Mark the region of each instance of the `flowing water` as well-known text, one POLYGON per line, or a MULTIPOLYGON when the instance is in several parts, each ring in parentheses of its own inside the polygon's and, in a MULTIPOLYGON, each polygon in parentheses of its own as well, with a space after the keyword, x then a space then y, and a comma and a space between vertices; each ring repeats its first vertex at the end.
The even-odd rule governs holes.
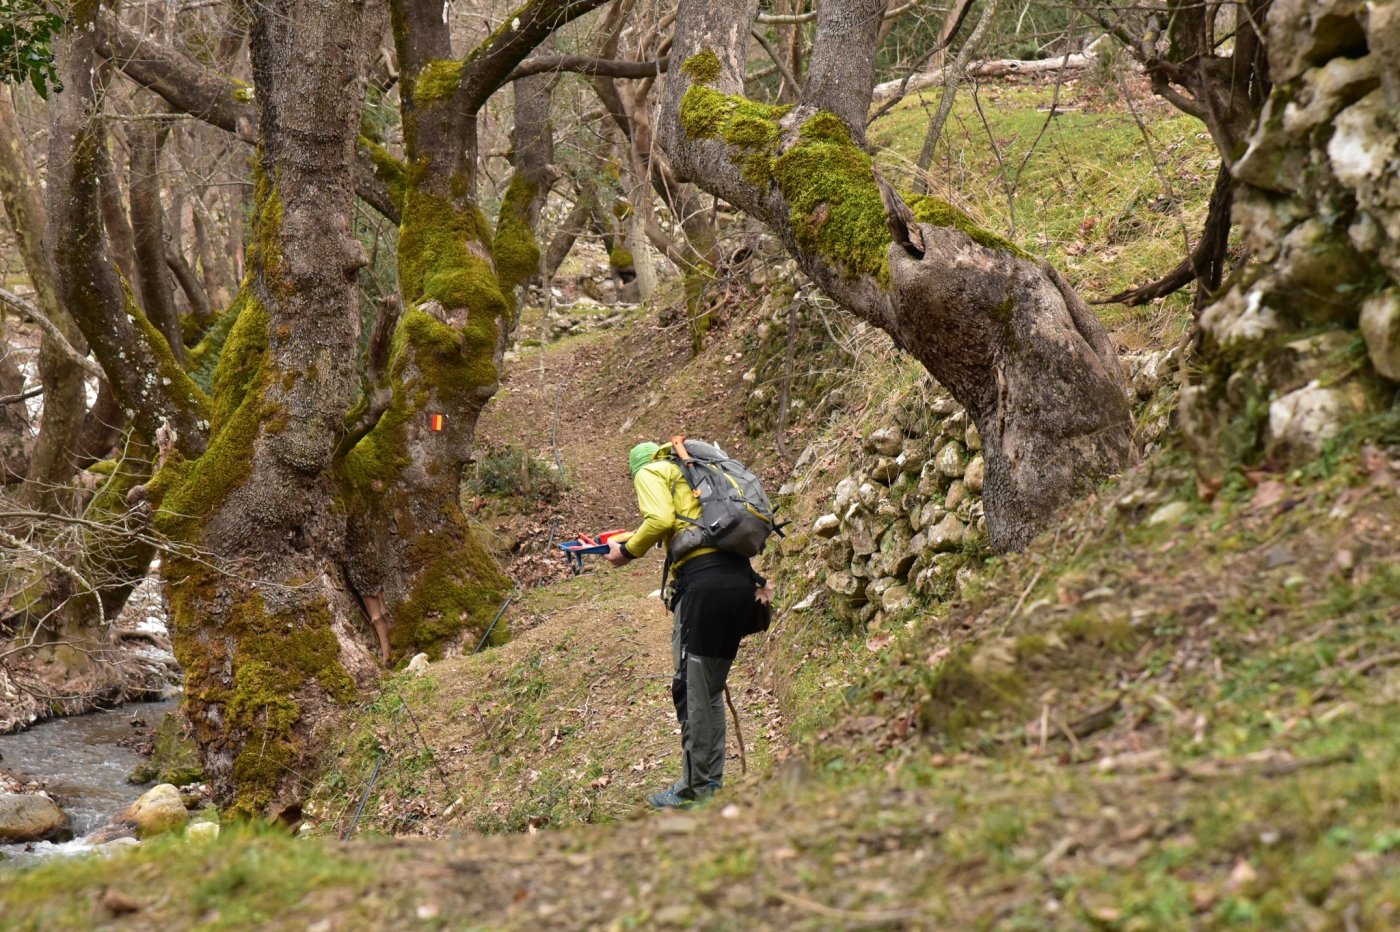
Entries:
POLYGON ((117 709, 46 721, 24 732, 0 736, 0 765, 44 781, 47 789, 72 819, 75 842, 0 845, 0 869, 52 855, 78 853, 92 849, 80 839, 105 823, 139 796, 143 788, 127 783, 127 776, 144 759, 132 749, 122 746, 138 733, 133 723, 139 720, 154 728, 162 716, 178 707, 178 699, 127 705, 117 709))

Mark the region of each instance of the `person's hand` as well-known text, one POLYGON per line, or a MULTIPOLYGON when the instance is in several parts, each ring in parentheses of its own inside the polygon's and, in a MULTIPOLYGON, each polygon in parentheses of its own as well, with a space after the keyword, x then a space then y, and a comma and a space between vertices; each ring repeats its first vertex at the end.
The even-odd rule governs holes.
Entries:
POLYGON ((755 596, 756 600, 765 605, 771 605, 774 591, 771 585, 766 585, 756 589, 755 596))
POLYGON ((619 567, 624 565, 628 562, 628 558, 622 551, 622 546, 615 541, 609 541, 608 546, 608 551, 605 555, 605 558, 611 565, 619 567))

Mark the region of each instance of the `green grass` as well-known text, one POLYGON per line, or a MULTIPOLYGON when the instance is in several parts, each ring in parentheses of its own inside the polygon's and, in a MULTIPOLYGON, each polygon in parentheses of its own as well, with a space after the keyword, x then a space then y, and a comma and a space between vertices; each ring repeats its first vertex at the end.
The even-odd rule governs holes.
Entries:
MULTIPOLYGON (((1048 118, 1054 84, 982 86, 977 95, 986 125, 968 87, 961 88, 931 166, 931 192, 967 210, 976 221, 1062 269, 1087 298, 1100 297, 1158 278, 1185 255, 1183 225, 1194 244, 1203 221, 1219 158, 1201 123, 1152 100, 1135 100, 1150 135, 1150 147, 1132 114, 1121 106, 1105 107, 1102 95, 1084 81, 1061 89, 1059 107, 1068 109, 1048 118)), ((908 180, 938 102, 938 91, 927 91, 899 105, 870 128, 869 137, 881 165, 908 180)), ((1180 293, 1160 307, 1130 309, 1112 305, 1098 310, 1108 325, 1149 333, 1184 326, 1188 295, 1180 293)))

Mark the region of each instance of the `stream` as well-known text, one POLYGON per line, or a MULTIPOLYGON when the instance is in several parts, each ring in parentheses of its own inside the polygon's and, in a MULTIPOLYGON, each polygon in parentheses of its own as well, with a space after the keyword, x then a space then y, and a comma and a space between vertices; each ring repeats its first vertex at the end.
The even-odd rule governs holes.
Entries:
POLYGON ((178 698, 150 703, 129 704, 116 709, 45 721, 21 733, 0 735, 0 765, 46 782, 46 788, 71 818, 75 841, 0 845, 0 871, 48 856, 80 853, 93 848, 80 840, 135 800, 144 788, 127 782, 127 776, 144 758, 120 742, 131 740, 136 730, 133 724, 138 718, 153 728, 165 714, 178 708, 178 698))

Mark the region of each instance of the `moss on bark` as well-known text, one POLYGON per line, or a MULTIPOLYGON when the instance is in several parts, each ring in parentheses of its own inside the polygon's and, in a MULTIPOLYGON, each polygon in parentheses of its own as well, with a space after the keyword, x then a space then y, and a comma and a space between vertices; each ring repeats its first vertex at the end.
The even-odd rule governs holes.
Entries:
POLYGON ((228 814, 247 819, 262 815, 276 799, 278 788, 303 754, 310 731, 303 719, 302 697, 309 691, 322 692, 343 706, 356 696, 354 683, 340 663, 340 646, 332 626, 330 609, 320 597, 285 611, 269 611, 259 590, 240 584, 230 593, 228 577, 208 567, 176 557, 170 567, 172 609, 176 618, 207 618, 212 613, 224 619, 220 626, 176 624, 172 646, 187 675, 185 708, 200 747, 222 753, 223 748, 237 749, 231 771, 237 791, 228 814))
POLYGON ((415 103, 422 105, 442 102, 448 100, 455 94, 460 82, 465 62, 461 60, 443 59, 435 59, 428 62, 420 71, 414 83, 413 94, 415 103))
POLYGON ((254 442, 264 421, 278 414, 275 406, 266 402, 264 388, 270 375, 267 357, 269 320, 266 310, 251 297, 247 297, 231 329, 214 373, 209 443, 203 455, 191 462, 172 456, 152 483, 152 495, 160 504, 156 526, 172 540, 196 543, 202 523, 246 478, 252 467, 254 442))
MULTIPOLYGON (((746 181, 760 187, 774 184, 789 208, 792 226, 799 247, 837 261, 852 277, 869 275, 886 284, 888 280, 887 252, 891 242, 870 155, 854 142, 848 129, 838 116, 821 110, 801 122, 795 139, 783 149, 784 120, 791 108, 769 106, 721 92, 700 82, 687 89, 680 108, 680 122, 687 137, 723 141, 746 181)), ((940 199, 920 196, 907 198, 918 220, 932 225, 956 229, 981 246, 1023 258, 1030 258, 1020 247, 976 225, 966 214, 940 199)), ((706 52, 686 61, 686 74, 710 74, 703 61, 691 68, 706 52)))
POLYGON ((530 205, 539 193, 539 186, 517 172, 511 179, 501 203, 494 241, 494 254, 501 289, 508 293, 517 287, 522 286, 538 273, 541 253, 529 219, 530 205))

